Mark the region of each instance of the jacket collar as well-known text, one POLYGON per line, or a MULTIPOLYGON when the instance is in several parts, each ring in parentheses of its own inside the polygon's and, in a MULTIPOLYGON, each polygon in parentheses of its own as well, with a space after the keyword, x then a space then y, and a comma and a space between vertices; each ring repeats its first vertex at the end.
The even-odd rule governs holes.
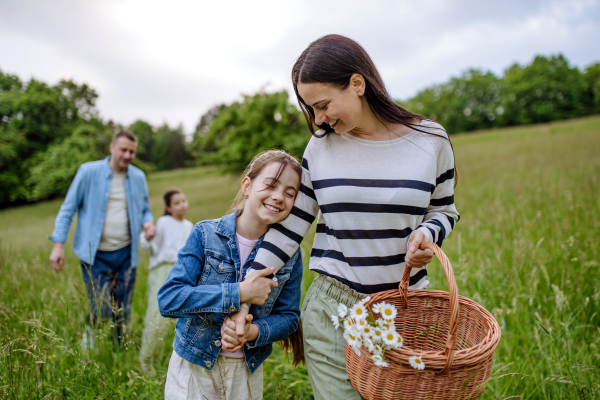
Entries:
POLYGON ((214 233, 216 233, 229 239, 236 239, 236 219, 237 221, 236 210, 233 213, 223 216, 220 220, 214 233))

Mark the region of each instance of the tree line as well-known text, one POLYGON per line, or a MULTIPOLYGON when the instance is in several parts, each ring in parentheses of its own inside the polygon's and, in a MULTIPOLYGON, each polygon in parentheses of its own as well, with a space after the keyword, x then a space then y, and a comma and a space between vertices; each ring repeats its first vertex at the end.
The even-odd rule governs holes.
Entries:
MULTIPOLYGON (((302 115, 296 106, 291 103, 286 91, 271 93, 259 92, 232 103, 215 105, 202 116, 195 128, 191 142, 187 143, 183 126, 171 127, 167 124, 156 126, 139 119, 127 127, 101 118, 96 108, 97 92, 86 84, 79 84, 71 80, 62 80, 54 86, 35 79, 24 82, 17 76, 0 71, 0 208, 64 196, 80 164, 88 161, 101 159, 108 155, 108 146, 116 130, 126 128, 134 132, 139 138, 138 152, 134 164, 146 172, 202 165, 220 165, 240 171, 259 151, 271 148, 283 148, 300 157, 310 137, 302 115)), ((537 56, 530 65, 512 65, 500 77, 488 71, 470 69, 447 82, 426 88, 410 99, 398 103, 411 110, 439 122, 451 133, 580 117, 600 113, 600 62, 581 71, 560 55, 548 57, 537 56)))

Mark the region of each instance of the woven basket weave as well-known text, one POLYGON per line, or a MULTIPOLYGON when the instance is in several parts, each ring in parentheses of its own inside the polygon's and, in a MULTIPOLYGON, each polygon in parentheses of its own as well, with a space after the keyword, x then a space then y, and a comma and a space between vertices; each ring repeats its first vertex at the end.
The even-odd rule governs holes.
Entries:
POLYGON ((500 327, 492 315, 480 305, 469 299, 458 295, 453 269, 447 257, 435 243, 425 242, 419 247, 432 249, 443 266, 448 282, 449 292, 429 290, 408 290, 411 267, 406 267, 399 289, 382 292, 371 295, 370 305, 383 301, 393 304, 398 311, 395 321, 396 330, 405 339, 402 348, 385 351, 383 359, 389 363, 389 367, 376 367, 366 347, 362 347, 360 357, 347 344, 345 352, 347 371, 353 385, 365 399, 474 399, 483 392, 491 372, 494 352, 498 345, 501 334, 500 327), (426 368, 420 372, 409 365, 409 356, 421 355, 426 368))

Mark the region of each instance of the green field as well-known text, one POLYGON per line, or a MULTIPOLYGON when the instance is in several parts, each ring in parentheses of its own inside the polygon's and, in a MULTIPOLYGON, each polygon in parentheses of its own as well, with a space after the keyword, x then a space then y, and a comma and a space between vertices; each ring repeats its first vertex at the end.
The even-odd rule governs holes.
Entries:
MULTIPOLYGON (((492 399, 521 398, 525 399, 600 398, 600 141, 600 116, 550 124, 472 133, 453 137, 459 180, 455 197, 461 220, 443 246, 454 266, 459 293, 478 302, 493 313, 502 328, 502 338, 495 357, 492 379, 481 398, 492 399)), ((86 353, 78 347, 88 307, 77 258, 68 250, 66 268, 58 275, 51 270, 48 259, 52 244, 45 238, 49 235, 62 200, 58 200, 0 211, 0 399, 61 399, 65 398, 106 399, 155 398, 162 396, 172 337, 167 338, 154 361, 154 368, 144 375, 137 360, 145 309, 147 257, 141 258, 126 351, 114 351, 106 325, 97 329, 96 351, 86 353)), ((205 168, 156 173, 148 178, 154 217, 162 214, 161 193, 174 185, 184 190, 190 202, 189 219, 194 222, 224 215, 238 188, 238 178, 205 168)), ((292 369, 284 354, 277 350, 265 365, 265 399, 312 398, 305 368, 292 369)), ((445 278, 436 261, 429 267, 431 289, 446 289, 445 278)), ((305 255, 309 255, 313 232, 301 244, 305 255)), ((303 290, 307 289, 314 276, 305 270, 303 290)))

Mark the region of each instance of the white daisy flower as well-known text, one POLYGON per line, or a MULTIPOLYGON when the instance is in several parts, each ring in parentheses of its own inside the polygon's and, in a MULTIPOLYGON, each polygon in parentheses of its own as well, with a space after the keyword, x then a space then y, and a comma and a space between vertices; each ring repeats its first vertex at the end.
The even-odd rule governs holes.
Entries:
POLYGON ((360 347, 354 346, 352 346, 352 348, 356 354, 356 355, 360 357, 361 353, 360 351, 360 347))
POLYGON ((373 312, 381 314, 383 310, 383 306, 385 305, 385 302, 379 302, 381 303, 377 303, 372 306, 372 310, 373 312))
POLYGON ((358 320, 355 325, 358 330, 362 330, 369 325, 368 321, 365 319, 361 320, 358 320))
POLYGON ((395 306, 386 303, 384 306, 381 314, 384 319, 389 321, 394 319, 396 317, 397 313, 395 306))
POLYGON ((375 346, 369 337, 365 337, 363 343, 363 345, 370 351, 368 352, 374 353, 375 351, 375 346))
POLYGON ((371 337, 373 332, 373 328, 370 325, 366 324, 362 329, 362 336, 365 338, 369 338, 371 337))
POLYGON ((361 303, 360 302, 356 304, 351 308, 350 313, 351 317, 355 319, 355 320, 359 320, 367 318, 368 314, 366 307, 361 303))
POLYGON ((332 315, 331 318, 331 320, 335 329, 337 330, 339 327, 340 326, 338 317, 334 315, 332 315))
POLYGON ((425 365, 421 358, 421 356, 412 356, 409 358, 409 362, 412 367, 418 370, 423 370, 425 367, 425 365))
POLYGON ((379 318, 376 322, 379 327, 384 330, 391 330, 395 329, 395 328, 392 323, 381 318, 379 318))
POLYGON ((352 329, 353 330, 348 330, 344 332, 344 337, 348 344, 353 347, 360 347, 362 344, 360 339, 356 331, 352 329))
POLYGON ((383 338, 383 330, 379 327, 374 327, 372 330, 372 334, 371 336, 373 341, 381 341, 383 338))
POLYGON ((378 355, 373 355, 372 358, 376 366, 384 367, 388 367, 389 365, 390 364, 384 361, 383 360, 382 356, 378 355))
POLYGON ((395 345, 398 341, 398 337, 399 335, 394 331, 390 330, 386 330, 383 334, 383 339, 384 343, 390 346, 391 346, 395 345))
POLYGON ((399 348, 402 347, 403 343, 403 338, 399 333, 397 336, 397 341, 394 345, 395 348, 399 348))
POLYGON ((345 304, 341 303, 340 303, 338 307, 338 316, 339 314, 340 318, 344 318, 347 316, 348 310, 347 306, 345 304))
POLYGON ((359 301, 359 303, 364 304, 371 300, 370 296, 368 296, 359 301))
POLYGON ((351 319, 347 319, 343 321, 344 328, 345 330, 353 328, 355 324, 353 320, 351 319))

